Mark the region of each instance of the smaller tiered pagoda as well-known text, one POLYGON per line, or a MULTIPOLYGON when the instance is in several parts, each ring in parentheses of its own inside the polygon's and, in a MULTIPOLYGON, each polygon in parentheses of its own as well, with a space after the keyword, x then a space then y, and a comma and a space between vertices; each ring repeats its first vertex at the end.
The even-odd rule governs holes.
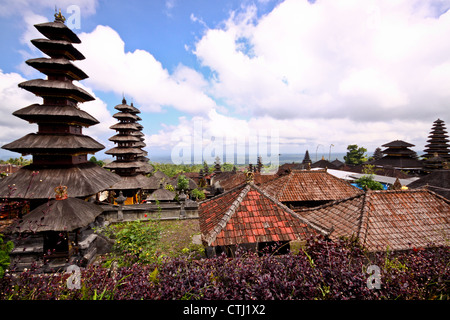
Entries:
POLYGON ((143 140, 142 125, 136 122, 141 119, 137 115, 141 111, 132 105, 128 105, 124 97, 121 104, 114 107, 119 111, 112 116, 120 122, 109 127, 118 133, 108 140, 115 142, 116 147, 104 152, 117 158, 115 160, 104 167, 109 169, 118 175, 122 177, 121 181, 113 185, 110 189, 117 196, 121 190, 127 199, 123 204, 133 204, 138 203, 145 198, 143 192, 158 189, 159 184, 157 179, 147 178, 144 174, 148 172, 149 168, 145 166, 145 161, 147 153, 141 149, 144 145, 143 140))
POLYGON ((450 162, 450 145, 444 121, 437 119, 433 124, 433 126, 429 136, 428 143, 425 147, 423 158, 424 156, 425 160, 425 168, 429 170, 439 169, 443 167, 444 162, 450 162))
POLYGON ((372 164, 377 167, 390 168, 408 171, 413 174, 417 174, 422 172, 423 168, 423 163, 419 160, 417 158, 416 152, 415 152, 409 148, 414 147, 414 145, 404 141, 400 140, 397 140, 381 145, 386 148, 386 149, 381 152, 385 155, 381 159, 373 161, 372 164))

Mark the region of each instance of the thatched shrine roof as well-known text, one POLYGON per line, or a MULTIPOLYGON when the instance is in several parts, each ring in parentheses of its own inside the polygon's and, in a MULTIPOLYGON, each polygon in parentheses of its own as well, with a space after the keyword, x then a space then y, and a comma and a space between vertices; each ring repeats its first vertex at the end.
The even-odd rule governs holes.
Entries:
POLYGON ((31 133, 27 135, 1 147, 4 149, 17 152, 24 154, 72 154, 80 152, 91 153, 104 149, 104 145, 99 143, 91 137, 83 135, 61 134, 46 134, 38 133, 40 134, 31 133))
POLYGON ((86 127, 97 124, 100 122, 88 113, 73 106, 61 106, 45 105, 33 104, 29 106, 13 112, 13 115, 18 117, 31 123, 68 123, 85 126, 86 127))
POLYGON ((171 201, 175 199, 175 192, 173 192, 164 188, 160 188, 156 190, 146 199, 148 200, 157 201, 155 200, 162 201, 171 201))
POLYGON ((139 138, 133 135, 115 135, 108 139, 108 140, 116 142, 139 142, 140 140, 139 138))
POLYGON ((30 59, 26 61, 28 65, 36 69, 42 73, 47 75, 52 74, 64 74, 69 76, 75 80, 82 80, 88 78, 87 74, 72 63, 68 60, 64 58, 37 58, 35 59, 30 59))
POLYGON ((52 200, 47 203, 41 205, 24 216, 22 220, 13 230, 15 232, 34 232, 57 231, 72 231, 76 229, 85 227, 94 222, 96 217, 100 215, 104 210, 99 206, 77 198, 68 198, 63 200, 52 200))
POLYGON ((443 169, 441 170, 436 170, 429 174, 409 184, 408 183, 408 188, 412 189, 423 188, 427 188, 432 191, 450 200, 450 169, 443 169))
POLYGON ((116 183, 109 188, 109 190, 126 190, 135 189, 150 190, 159 189, 159 180, 151 177, 146 177, 140 174, 133 176, 125 176, 121 178, 121 180, 116 183))
POLYGON ((65 97, 70 98, 79 102, 93 101, 95 98, 83 89, 76 86, 72 83, 67 81, 51 80, 35 79, 20 83, 18 86, 39 96, 46 97, 65 97))
POLYGON ((59 22, 48 22, 34 25, 37 30, 42 34, 48 38, 54 40, 64 40, 69 41, 73 43, 81 43, 81 41, 75 33, 63 23, 59 22))
POLYGON ((133 114, 125 112, 118 112, 113 115, 113 117, 120 120, 123 119, 131 119, 137 121, 139 117, 133 114))
POLYGON ((115 147, 111 149, 110 149, 107 151, 105 151, 105 154, 116 155, 135 154, 139 155, 142 154, 143 151, 137 148, 125 148, 115 147))
POLYGON ((55 197, 55 193, 54 188, 60 185, 68 186, 68 197, 83 197, 97 193, 106 190, 111 186, 120 180, 119 176, 91 162, 81 164, 69 166, 59 166, 45 167, 33 165, 25 166, 15 173, 1 180, 0 181, 0 198, 21 199, 50 199, 55 197))
POLYGON ((122 101, 122 104, 116 105, 114 108, 119 111, 124 112, 136 114, 140 113, 140 110, 132 106, 126 104, 126 100, 124 98, 122 101))
POLYGON ((46 54, 50 56, 59 56, 63 55, 70 60, 83 60, 85 59, 84 55, 80 52, 73 46, 71 42, 60 40, 38 39, 34 39, 30 41, 40 50, 46 54))
POLYGON ((123 130, 133 130, 138 131, 139 129, 137 125, 137 123, 118 123, 108 127, 111 129, 118 130, 116 131, 123 130))
POLYGON ((142 167, 141 166, 142 164, 138 161, 123 162, 113 161, 103 167, 107 169, 113 169, 111 170, 117 169, 136 168, 142 167))

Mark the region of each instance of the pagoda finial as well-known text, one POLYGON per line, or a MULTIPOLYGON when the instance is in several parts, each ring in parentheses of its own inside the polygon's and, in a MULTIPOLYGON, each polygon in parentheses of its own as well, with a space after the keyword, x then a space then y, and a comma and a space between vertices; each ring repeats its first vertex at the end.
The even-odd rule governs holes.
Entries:
POLYGON ((53 22, 60 22, 64 23, 66 19, 66 18, 62 15, 61 10, 60 8, 58 13, 56 7, 55 8, 55 15, 54 13, 55 21, 53 22))
POLYGON ((125 97, 123 93, 122 105, 123 103, 125 105, 127 103, 125 97))

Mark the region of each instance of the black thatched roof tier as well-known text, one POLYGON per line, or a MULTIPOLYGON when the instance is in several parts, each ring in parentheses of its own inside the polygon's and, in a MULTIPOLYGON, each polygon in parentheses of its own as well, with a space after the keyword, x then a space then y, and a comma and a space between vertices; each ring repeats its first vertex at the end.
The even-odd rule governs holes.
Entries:
POLYGON ((419 169, 423 167, 423 163, 420 161, 416 159, 410 157, 398 156, 389 156, 389 155, 377 160, 374 161, 370 164, 377 166, 390 167, 394 168, 409 169, 419 169))
POLYGON ((113 117, 120 120, 125 119, 131 119, 135 121, 137 121, 139 117, 136 115, 126 112, 118 112, 114 114, 113 117))
POLYGON ((139 142, 140 140, 139 138, 133 135, 116 135, 112 137, 108 139, 108 140, 116 142, 139 142))
POLYGON ((388 147, 399 148, 404 148, 413 147, 414 145, 401 140, 397 140, 390 142, 383 145, 381 146, 385 147, 390 148, 388 147))
POLYGON ((133 106, 127 105, 125 98, 123 98, 122 103, 122 104, 117 105, 114 107, 117 111, 118 110, 122 112, 125 112, 135 114, 141 113, 139 112, 141 111, 133 106))
POLYGON ((136 172, 141 173, 147 174, 152 172, 154 170, 153 166, 148 163, 147 161, 143 160, 139 160, 140 166, 136 171, 136 172))
POLYGON ((146 146, 146 144, 144 142, 140 141, 139 142, 135 142, 134 145, 134 147, 142 148, 146 146))
POLYGON ((34 79, 20 83, 18 86, 37 95, 43 97, 64 97, 69 98, 75 100, 79 102, 83 102, 95 100, 95 98, 83 89, 76 86, 70 82, 65 81, 53 80, 34 79))
POLYGON ((408 183, 408 188, 413 189, 417 189, 425 187, 429 188, 429 190, 433 191, 438 194, 450 200, 450 170, 446 169, 436 170, 429 174, 409 184, 408 183))
POLYGON ((13 112, 14 115, 31 123, 68 123, 88 127, 99 123, 100 122, 88 113, 73 106, 62 106, 44 105, 34 104, 13 112))
POLYGON ((104 166, 104 168, 109 169, 113 169, 111 170, 118 169, 135 168, 139 168, 142 164, 138 161, 122 162, 114 161, 104 166))
POLYGON ((107 151, 105 151, 105 154, 116 155, 133 154, 138 155, 142 154, 143 151, 137 148, 125 148, 115 147, 111 149, 110 149, 107 151))
POLYGON ((71 62, 64 58, 37 58, 35 59, 30 59, 26 61, 28 65, 36 69, 42 73, 47 75, 62 74, 66 75, 70 77, 74 80, 82 80, 88 78, 87 74, 85 73, 71 62))
POLYGON ((25 154, 66 154, 89 153, 94 153, 105 148, 104 146, 88 136, 83 135, 61 134, 38 134, 32 133, 3 146, 1 147, 4 149, 25 154))
POLYGON ((133 132, 132 135, 138 137, 144 137, 144 134, 140 131, 135 131, 137 132, 133 132))
POLYGON ((52 40, 63 40, 68 41, 74 43, 81 43, 81 41, 75 33, 63 23, 59 22, 48 22, 34 25, 37 30, 42 34, 48 38, 52 40))
POLYGON ((388 148, 382 151, 383 154, 392 154, 406 156, 410 156, 415 154, 415 152, 407 148, 394 148, 390 147, 392 148, 388 148))
POLYGON ((40 50, 46 54, 51 57, 58 57, 63 56, 70 60, 83 60, 85 59, 84 55, 75 48, 70 42, 62 40, 37 39, 36 39, 30 41, 40 50))
POLYGON ((155 190, 147 199, 147 200, 156 201, 156 200, 161 201, 172 201, 174 200, 176 195, 175 192, 173 192, 164 188, 162 188, 155 190))
POLYGON ((63 200, 52 200, 36 208, 24 216, 21 223, 14 227, 14 232, 34 232, 57 231, 72 231, 76 229, 86 227, 96 219, 103 211, 101 207, 95 204, 76 198, 68 198, 63 200))
POLYGON ((51 199, 55 197, 55 186, 63 185, 68 187, 67 193, 69 197, 85 197, 106 190, 111 186, 120 180, 119 176, 91 162, 69 166, 59 166, 45 167, 33 165, 24 166, 16 173, 0 180, 0 198, 21 199, 51 199))
POLYGON ((123 130, 133 130, 138 131, 139 129, 137 123, 118 123, 108 127, 111 129, 118 130, 116 131, 123 130))
POLYGON ((125 176, 119 181, 108 189, 113 190, 136 190, 140 189, 145 190, 153 190, 158 189, 160 184, 159 179, 152 177, 146 177, 140 174, 133 176, 125 176))

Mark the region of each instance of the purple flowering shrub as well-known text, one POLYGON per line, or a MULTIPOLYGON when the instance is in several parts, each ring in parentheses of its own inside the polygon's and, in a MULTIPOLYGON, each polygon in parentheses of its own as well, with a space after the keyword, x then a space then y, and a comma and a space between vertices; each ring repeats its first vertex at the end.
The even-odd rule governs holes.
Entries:
POLYGON ((136 263, 114 269, 91 265, 81 270, 79 289, 69 289, 67 285, 68 274, 37 275, 31 270, 15 275, 8 273, 0 281, 0 299, 178 299, 244 299, 248 300, 329 299, 450 299, 449 283, 450 279, 449 260, 449 247, 442 247, 404 252, 395 254, 388 252, 369 254, 355 241, 349 240, 330 242, 318 237, 309 240, 298 254, 274 255, 269 253, 259 254, 237 250, 233 259, 223 255, 207 259, 194 259, 187 257, 165 257, 156 262, 145 264, 136 263), (379 288, 369 288, 368 281, 372 275, 366 271, 369 265, 376 265, 379 269, 379 288))

